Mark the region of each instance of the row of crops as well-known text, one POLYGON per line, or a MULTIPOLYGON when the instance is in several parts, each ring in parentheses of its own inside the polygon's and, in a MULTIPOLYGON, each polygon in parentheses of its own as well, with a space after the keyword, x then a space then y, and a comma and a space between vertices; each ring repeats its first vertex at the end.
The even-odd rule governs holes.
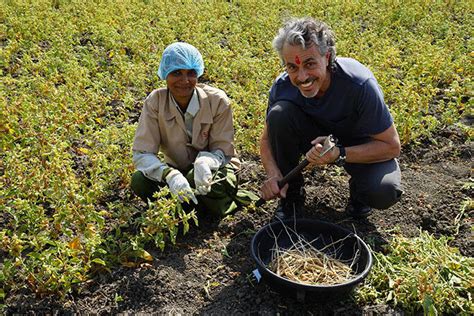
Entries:
POLYGON ((337 36, 338 55, 352 57, 369 66, 378 79, 393 114, 403 143, 413 143, 440 127, 458 123, 463 116, 472 111, 472 84, 474 49, 472 38, 473 5, 471 1, 238 1, 124 1, 44 0, 26 1, 2 0, 0 7, 0 214, 0 242, 1 248, 0 299, 25 287, 41 295, 56 294, 65 295, 96 271, 111 269, 117 263, 130 264, 130 256, 149 259, 142 245, 151 240, 162 248, 167 239, 175 237, 174 222, 191 220, 178 210, 171 217, 158 212, 173 205, 173 201, 151 206, 149 212, 143 215, 144 227, 137 236, 129 236, 123 231, 111 229, 127 222, 134 210, 133 201, 127 188, 133 168, 130 148, 141 104, 148 93, 165 84, 155 75, 164 46, 177 40, 189 42, 198 48, 204 56, 206 71, 202 79, 226 91, 233 103, 236 126, 236 143, 241 153, 258 153, 258 138, 262 128, 269 86, 282 69, 270 42, 285 18, 292 15, 320 17, 333 27, 337 36))

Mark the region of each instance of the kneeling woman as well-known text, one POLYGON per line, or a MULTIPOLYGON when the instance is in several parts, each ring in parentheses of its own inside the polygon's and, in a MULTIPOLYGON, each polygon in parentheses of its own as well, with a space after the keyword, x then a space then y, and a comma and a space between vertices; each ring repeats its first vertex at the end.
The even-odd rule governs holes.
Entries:
POLYGON ((199 205, 201 209, 215 216, 224 216, 234 211, 238 202, 245 203, 250 202, 248 192, 238 192, 238 185, 235 172, 240 166, 234 146, 234 134, 232 112, 228 98, 223 91, 197 82, 204 70, 204 63, 201 55, 195 47, 186 43, 180 42, 169 45, 164 51, 158 71, 159 78, 166 81, 167 87, 154 90, 146 98, 135 135, 133 146, 133 161, 137 170, 132 177, 132 190, 145 201, 152 198, 153 194, 166 184, 172 193, 178 196, 181 201, 188 201, 199 205), (158 151, 163 154, 164 160, 157 158, 158 151))

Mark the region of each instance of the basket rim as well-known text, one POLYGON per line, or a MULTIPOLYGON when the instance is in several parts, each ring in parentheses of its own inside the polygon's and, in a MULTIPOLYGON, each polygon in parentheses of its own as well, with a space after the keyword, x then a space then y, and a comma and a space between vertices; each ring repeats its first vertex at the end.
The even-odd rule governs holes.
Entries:
POLYGON ((350 286, 354 286, 361 282, 368 275, 373 264, 373 257, 369 247, 362 239, 362 238, 355 233, 350 231, 345 228, 330 222, 319 220, 302 218, 300 219, 290 219, 272 222, 265 225, 258 230, 253 237, 251 241, 251 253, 253 258, 257 264, 257 267, 260 273, 266 273, 292 287, 304 287, 309 290, 312 289, 318 290, 325 289, 336 289, 350 286), (269 269, 266 266, 260 258, 258 258, 256 248, 257 248, 256 241, 259 235, 264 233, 266 229, 272 226, 281 225, 287 223, 292 223, 296 221, 297 224, 299 222, 316 223, 330 226, 346 232, 352 236, 354 236, 367 252, 367 263, 365 268, 353 278, 343 283, 329 285, 315 285, 304 283, 300 283, 280 276, 269 269))

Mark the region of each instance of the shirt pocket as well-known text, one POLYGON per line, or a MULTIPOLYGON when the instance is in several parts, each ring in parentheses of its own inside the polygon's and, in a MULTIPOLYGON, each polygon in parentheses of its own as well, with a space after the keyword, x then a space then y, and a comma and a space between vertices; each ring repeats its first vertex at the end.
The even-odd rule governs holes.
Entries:
POLYGON ((209 141, 211 126, 211 124, 207 123, 202 123, 201 126, 200 130, 195 135, 196 139, 193 139, 192 146, 196 149, 200 151, 203 150, 208 150, 209 146, 209 141))

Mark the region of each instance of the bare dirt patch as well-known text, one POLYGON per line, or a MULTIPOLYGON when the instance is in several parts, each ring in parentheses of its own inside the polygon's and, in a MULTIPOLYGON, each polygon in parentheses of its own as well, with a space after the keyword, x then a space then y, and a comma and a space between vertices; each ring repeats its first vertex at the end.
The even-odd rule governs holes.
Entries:
MULTIPOLYGON (((250 241, 256 231, 271 220, 276 203, 272 201, 256 211, 240 212, 219 222, 202 217, 199 227, 193 227, 187 235, 179 238, 176 245, 167 247, 163 253, 151 246, 149 250, 155 257, 153 264, 145 264, 138 268, 119 268, 107 274, 98 275, 79 293, 69 296, 63 303, 54 298, 39 299, 26 292, 7 297, 7 313, 54 314, 75 312, 100 314, 127 313, 204 314, 214 315, 235 314, 321 314, 330 312, 336 314, 398 314, 403 311, 394 310, 387 306, 358 306, 350 297, 338 298, 324 304, 315 302, 299 303, 293 299, 284 297, 274 292, 264 283, 257 284, 251 273, 256 267, 250 256, 250 241)), ((366 220, 352 220, 343 211, 348 198, 347 174, 333 167, 306 172, 308 217, 333 222, 356 232, 377 251, 387 242, 392 229, 398 227, 405 236, 416 236, 420 229, 435 234, 452 236, 451 245, 458 247, 464 256, 473 256, 473 240, 471 231, 473 212, 468 209, 462 218, 457 218, 462 202, 474 195, 471 189, 463 185, 472 180, 472 146, 458 130, 451 128, 442 131, 430 141, 426 140, 416 147, 405 146, 400 160, 404 190, 403 200, 388 210, 375 210, 366 220)), ((256 191, 265 176, 258 157, 243 156, 245 171, 240 174, 248 189, 256 191)), ((138 203, 136 199, 129 202, 138 203)))

